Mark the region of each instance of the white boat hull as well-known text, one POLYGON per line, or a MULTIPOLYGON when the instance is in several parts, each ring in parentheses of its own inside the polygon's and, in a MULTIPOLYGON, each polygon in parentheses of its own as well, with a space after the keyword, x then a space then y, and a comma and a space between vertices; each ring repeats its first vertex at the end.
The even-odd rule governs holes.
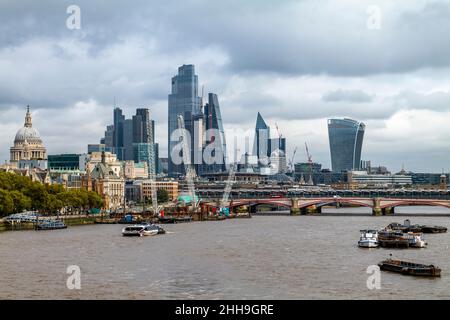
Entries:
POLYGON ((379 246, 379 243, 375 241, 359 241, 358 244, 359 247, 366 248, 375 248, 379 246))

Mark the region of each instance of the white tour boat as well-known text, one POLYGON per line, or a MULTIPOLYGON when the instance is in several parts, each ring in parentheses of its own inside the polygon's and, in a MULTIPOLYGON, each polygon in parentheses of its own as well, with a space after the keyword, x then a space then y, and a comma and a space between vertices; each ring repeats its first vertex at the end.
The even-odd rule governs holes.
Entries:
POLYGON ((162 228, 159 227, 151 224, 136 224, 138 225, 133 225, 127 226, 122 229, 122 235, 125 236, 151 236, 156 235, 160 233, 164 233, 162 228))
POLYGON ((360 247, 367 248, 374 248, 379 246, 378 239, 378 231, 376 230, 360 230, 361 234, 360 239, 358 242, 358 246, 360 247))

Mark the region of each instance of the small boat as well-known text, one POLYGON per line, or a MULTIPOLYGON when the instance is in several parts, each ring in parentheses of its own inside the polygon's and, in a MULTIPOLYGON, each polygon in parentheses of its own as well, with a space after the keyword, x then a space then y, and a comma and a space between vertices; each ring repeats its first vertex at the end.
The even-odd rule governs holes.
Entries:
POLYGON ((97 219, 93 222, 96 224, 116 224, 119 222, 115 219, 97 219))
POLYGON ((63 222, 59 220, 55 220, 53 221, 46 221, 39 223, 35 226, 35 230, 49 230, 66 229, 67 227, 67 225, 63 222))
POLYGON ((175 222, 175 218, 171 217, 158 217, 158 222, 164 224, 174 224, 175 222))
POLYGON ((383 261, 378 264, 381 270, 395 272, 400 273, 406 275, 421 276, 436 277, 440 277, 441 273, 441 269, 432 265, 428 265, 420 264, 404 261, 389 259, 383 261))
POLYGON ((128 214, 124 216, 116 223, 122 224, 126 224, 137 223, 135 224, 141 223, 141 221, 140 217, 137 217, 130 214, 128 214))
POLYGON ((151 236, 159 234, 164 234, 166 231, 162 228, 158 226, 152 224, 146 223, 142 223, 144 224, 133 225, 127 226, 122 229, 122 235, 125 236, 151 236))
POLYGON ((415 248, 423 248, 428 244, 422 239, 422 235, 421 233, 417 233, 409 232, 403 235, 403 237, 409 241, 409 246, 415 248))
POLYGON ((369 229, 367 230, 360 230, 361 234, 360 239, 358 242, 358 246, 364 248, 374 248, 379 246, 378 239, 378 231, 369 229))
POLYGON ((447 228, 446 227, 438 226, 427 226, 425 225, 420 227, 422 227, 422 232, 425 233, 445 233, 447 232, 447 228))
POLYGON ((183 217, 176 217, 175 220, 176 223, 183 223, 192 222, 192 220, 193 220, 191 216, 185 216, 183 217))

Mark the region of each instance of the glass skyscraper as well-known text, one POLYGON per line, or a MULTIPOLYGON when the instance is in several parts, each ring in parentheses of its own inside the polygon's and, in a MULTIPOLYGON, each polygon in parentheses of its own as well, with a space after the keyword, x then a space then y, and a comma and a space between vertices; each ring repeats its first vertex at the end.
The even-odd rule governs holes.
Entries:
POLYGON ((107 127, 103 140, 105 144, 105 151, 111 151, 116 154, 118 159, 122 161, 129 160, 133 160, 136 162, 144 161, 148 163, 149 173, 156 173, 158 164, 158 144, 155 143, 155 125, 154 121, 150 119, 150 111, 146 108, 140 108, 136 109, 136 114, 130 119, 126 119, 121 108, 114 108, 114 124, 107 127))
POLYGON ((148 170, 149 174, 157 174, 157 166, 158 158, 157 144, 151 143, 133 143, 134 161, 137 162, 146 162, 148 166, 148 170))
POLYGON ((200 169, 200 174, 216 173, 226 171, 226 166, 228 162, 227 157, 226 141, 218 98, 217 94, 209 93, 208 96, 208 102, 204 108, 204 124, 206 132, 205 141, 205 145, 209 145, 214 142, 214 152, 210 154, 216 159, 216 163, 210 164, 203 164, 200 169))
POLYGON ((168 172, 170 176, 174 176, 182 174, 185 172, 183 164, 176 165, 172 160, 172 151, 179 142, 176 138, 173 142, 171 139, 171 135, 178 127, 178 115, 183 115, 185 128, 191 134, 191 158, 193 161, 194 147, 194 118, 202 116, 201 105, 201 99, 198 95, 198 77, 195 73, 195 69, 194 65, 184 65, 178 68, 178 74, 172 78, 172 82, 171 93, 168 97, 168 172))
POLYGON ((256 155, 260 164, 267 165, 269 162, 269 158, 271 154, 270 145, 271 144, 270 137, 270 128, 265 122, 260 113, 258 111, 256 124, 255 129, 255 135, 253 147, 253 155, 256 155))
POLYGON ((358 170, 360 167, 362 146, 365 128, 365 124, 348 118, 342 119, 328 119, 328 130, 330 147, 332 170, 334 172, 338 172, 350 170, 358 170))

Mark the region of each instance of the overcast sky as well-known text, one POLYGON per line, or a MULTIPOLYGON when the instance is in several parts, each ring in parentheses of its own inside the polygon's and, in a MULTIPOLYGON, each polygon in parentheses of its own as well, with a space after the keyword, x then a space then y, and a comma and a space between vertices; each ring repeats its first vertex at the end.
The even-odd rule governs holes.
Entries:
POLYGON ((299 149, 294 160, 306 161, 304 142, 308 142, 314 160, 330 168, 326 119, 330 117, 350 117, 367 123, 362 156, 376 165, 386 165, 394 172, 400 170, 403 164, 408 171, 450 172, 450 1, 401 1, 253 0, 212 0, 56 1, 46 0, 34 1, 0 0, 0 159, 6 160, 16 132, 23 125, 26 104, 32 107, 34 125, 40 132, 49 154, 86 152, 87 143, 98 143, 107 125, 111 123, 114 98, 129 118, 137 107, 149 107, 157 124, 156 135, 163 155, 167 155, 167 96, 170 90, 170 80, 181 64, 195 64, 200 84, 205 86, 205 91, 218 93, 226 131, 236 132, 254 129, 258 110, 276 134, 275 123, 287 139, 289 158, 296 145, 299 149), (67 6, 77 4, 81 10, 81 30, 71 30, 66 27, 67 6), (377 19, 377 8, 382 19, 377 19))

